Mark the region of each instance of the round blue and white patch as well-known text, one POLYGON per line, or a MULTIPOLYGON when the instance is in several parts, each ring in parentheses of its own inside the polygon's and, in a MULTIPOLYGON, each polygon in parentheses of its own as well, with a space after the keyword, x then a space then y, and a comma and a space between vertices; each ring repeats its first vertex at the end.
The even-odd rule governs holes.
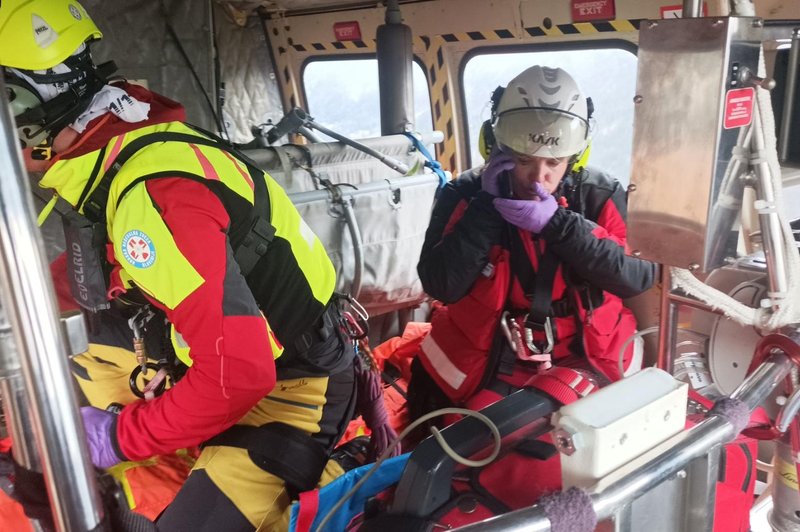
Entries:
POLYGON ((148 268, 155 262, 156 256, 156 249, 150 237, 145 233, 139 230, 132 230, 124 235, 121 246, 124 258, 132 265, 138 268, 148 268))

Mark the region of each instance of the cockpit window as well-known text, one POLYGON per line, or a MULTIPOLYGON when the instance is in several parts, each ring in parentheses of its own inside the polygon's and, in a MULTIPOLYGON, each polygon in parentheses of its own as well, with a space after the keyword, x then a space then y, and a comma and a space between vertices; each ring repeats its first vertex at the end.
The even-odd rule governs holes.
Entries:
POLYGON ((567 71, 576 81, 585 95, 592 98, 595 110, 595 123, 592 135, 593 140, 589 164, 609 173, 626 185, 629 181, 633 127, 633 100, 636 81, 637 57, 629 51, 619 48, 605 48, 595 49, 582 48, 570 50, 498 53, 491 50, 469 58, 463 69, 462 82, 469 138, 471 166, 475 166, 484 162, 478 147, 478 137, 481 124, 490 117, 490 96, 497 85, 504 85, 527 67, 534 65, 559 67, 567 71))
MULTIPOLYGON (((304 68, 303 79, 308 111, 317 122, 339 133, 352 138, 367 138, 381 136, 378 73, 377 59, 338 59, 312 60, 304 68)), ((428 85, 423 70, 415 61, 412 66, 414 91, 415 130, 424 133, 433 131, 428 85)))

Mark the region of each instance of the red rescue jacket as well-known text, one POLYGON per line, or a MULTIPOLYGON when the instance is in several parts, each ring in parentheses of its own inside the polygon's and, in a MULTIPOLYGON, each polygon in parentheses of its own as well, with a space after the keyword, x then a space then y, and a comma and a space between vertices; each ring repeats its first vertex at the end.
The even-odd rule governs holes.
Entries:
MULTIPOLYGON (((495 370, 492 350, 501 313, 505 310, 524 314, 531 306, 511 264, 510 230, 519 232, 527 259, 537 272, 540 258, 546 252, 554 253, 559 263, 552 285, 553 318, 555 338, 554 361, 574 355, 585 355, 592 367, 613 381, 619 379, 618 356, 623 343, 635 332, 636 324, 633 314, 622 305, 621 297, 630 297, 650 288, 654 278, 654 264, 625 255, 625 194, 619 183, 603 174, 585 170, 579 174, 567 176, 560 190, 562 206, 540 235, 536 236, 512 226, 502 219, 490 203, 493 198, 480 190, 480 177, 476 171, 467 172, 446 187, 435 207, 418 268, 424 287, 429 294, 448 304, 433 316, 431 334, 422 342, 420 360, 426 370, 452 401, 459 403, 470 397, 495 370)), ((624 358, 626 367, 632 353, 632 346, 628 346, 624 358)))

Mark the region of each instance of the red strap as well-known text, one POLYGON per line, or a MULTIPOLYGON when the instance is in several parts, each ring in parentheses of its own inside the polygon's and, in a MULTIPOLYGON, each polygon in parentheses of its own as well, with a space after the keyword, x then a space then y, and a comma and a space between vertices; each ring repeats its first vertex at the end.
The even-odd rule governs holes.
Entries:
POLYGON ((544 373, 536 376, 527 382, 525 386, 532 387, 537 389, 545 393, 563 405, 569 404, 593 391, 594 384, 581 373, 570 368, 560 367, 556 366, 544 373))
POLYGON ((299 498, 299 510, 297 518, 296 532, 310 532, 315 518, 316 518, 319 506, 319 490, 313 490, 300 493, 299 498))

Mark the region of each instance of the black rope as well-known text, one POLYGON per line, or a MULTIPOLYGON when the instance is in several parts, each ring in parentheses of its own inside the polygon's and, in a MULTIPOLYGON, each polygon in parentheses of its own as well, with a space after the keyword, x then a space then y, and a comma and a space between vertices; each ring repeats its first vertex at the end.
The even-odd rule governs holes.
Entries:
POLYGON ((187 65, 192 75, 205 99, 217 126, 219 132, 225 135, 225 129, 207 91, 204 87, 182 43, 170 21, 168 12, 164 0, 160 0, 160 5, 165 22, 167 31, 174 41, 179 51, 187 65))

